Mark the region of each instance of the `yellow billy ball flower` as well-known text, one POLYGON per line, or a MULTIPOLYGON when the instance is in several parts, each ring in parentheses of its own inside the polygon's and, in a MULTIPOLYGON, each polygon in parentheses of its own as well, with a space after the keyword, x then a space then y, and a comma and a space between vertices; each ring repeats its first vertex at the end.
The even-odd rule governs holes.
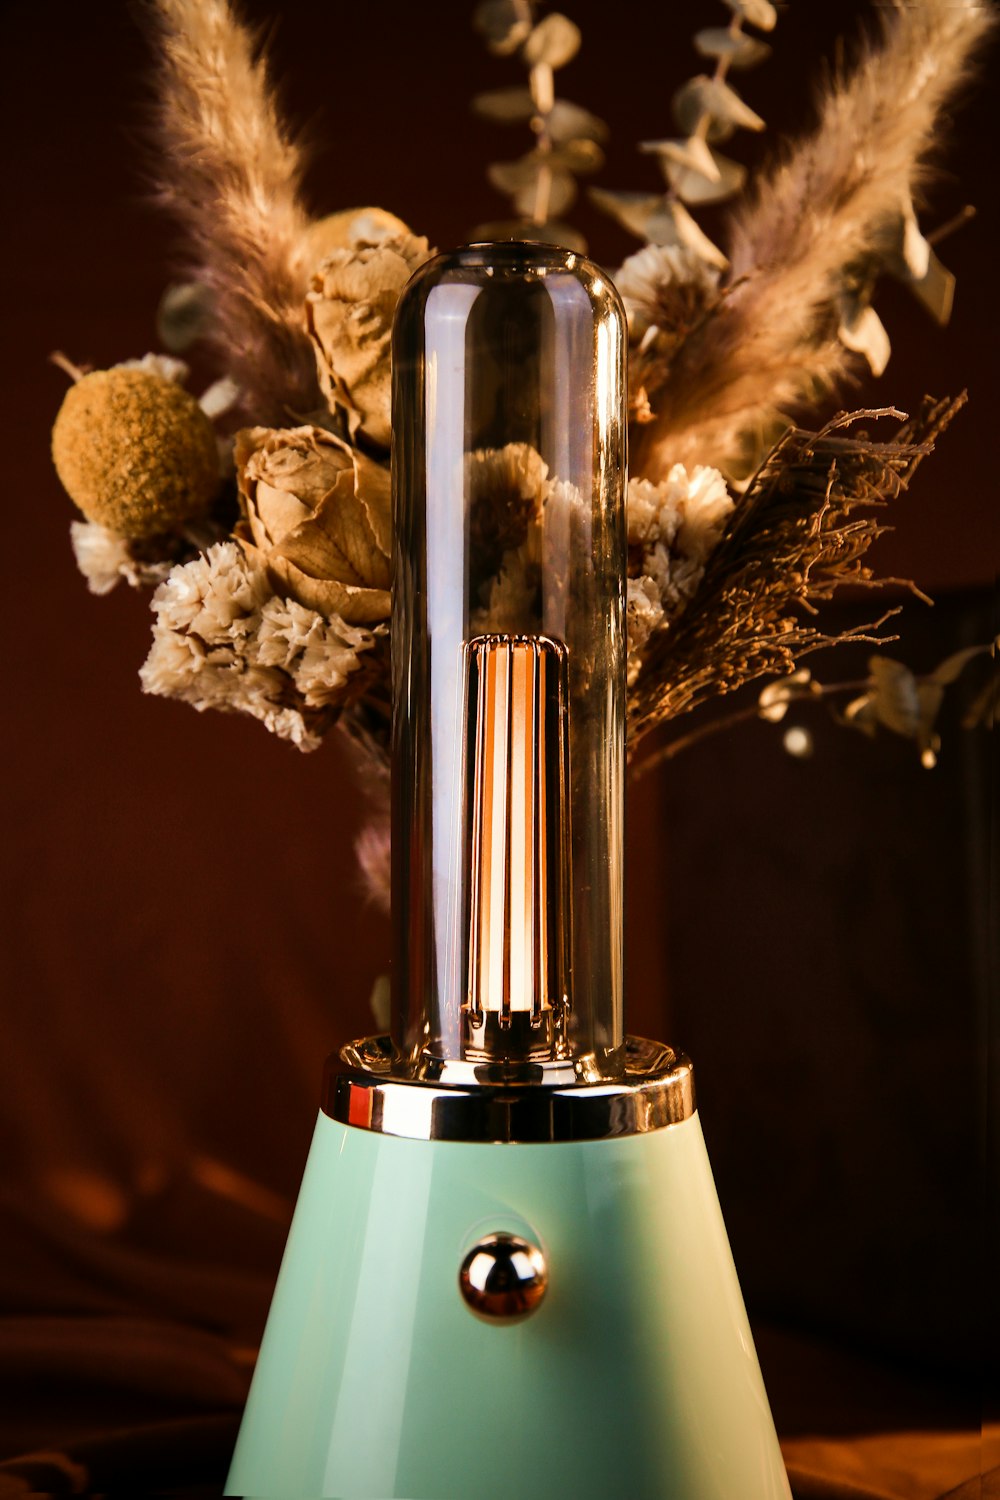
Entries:
POLYGON ((52 431, 52 455, 59 477, 74 502, 88 519, 126 537, 141 538, 168 531, 206 511, 219 486, 218 452, 213 426, 194 398, 177 383, 159 374, 129 367, 88 373, 68 390, 52 431))

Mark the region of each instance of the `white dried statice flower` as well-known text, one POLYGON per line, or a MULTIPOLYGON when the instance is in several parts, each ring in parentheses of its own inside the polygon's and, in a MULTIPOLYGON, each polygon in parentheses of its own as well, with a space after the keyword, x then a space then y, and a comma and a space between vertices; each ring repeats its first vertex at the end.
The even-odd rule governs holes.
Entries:
POLYGON ((628 258, 615 275, 615 282, 626 310, 631 340, 638 343, 658 332, 674 334, 687 322, 693 309, 714 301, 718 293, 719 271, 694 252, 680 246, 648 244, 628 258))
POLYGON ((207 645, 225 645, 246 637, 255 626, 254 617, 272 592, 265 572, 250 562, 237 542, 224 542, 212 547, 188 563, 174 568, 154 596, 152 606, 159 627, 195 636, 207 645))
POLYGON ((360 655, 374 644, 375 632, 348 625, 337 617, 327 619, 295 601, 274 597, 266 571, 232 541, 219 543, 187 564, 173 568, 154 596, 153 646, 139 675, 145 692, 181 699, 201 711, 207 708, 244 712, 264 722, 268 730, 306 750, 316 749, 342 700, 345 684, 360 664, 360 655))
POLYGON ((110 368, 140 371, 155 375, 180 385, 186 384, 190 371, 186 362, 170 355, 155 353, 148 353, 141 357, 121 361, 110 368))
MULTIPOLYGON (((198 399, 202 411, 212 420, 226 414, 236 406, 242 395, 241 389, 230 376, 224 375, 210 384, 198 399)), ((231 441, 228 446, 231 450, 231 441)))
POLYGON ((265 666, 277 666, 289 674, 307 706, 317 708, 336 704, 349 676, 359 666, 358 653, 371 647, 374 641, 373 630, 351 625, 335 615, 329 620, 294 600, 271 597, 263 607, 254 645, 255 659, 265 666))
POLYGON ((123 580, 134 588, 154 585, 166 578, 173 564, 170 560, 147 562, 133 557, 128 539, 95 522, 73 521, 70 525, 71 543, 78 568, 86 580, 89 592, 104 596, 123 580))
POLYGON ((681 614, 700 584, 708 558, 719 541, 734 505, 721 472, 707 466, 695 466, 689 473, 683 465, 675 464, 660 484, 636 477, 629 482, 627 501, 629 568, 627 607, 628 639, 628 682, 634 682, 640 668, 643 649, 653 631, 667 626, 681 614))
POLYGON ((664 622, 665 613, 656 583, 649 577, 627 579, 626 615, 628 648, 627 657, 627 685, 632 686, 640 670, 643 650, 649 638, 664 622))

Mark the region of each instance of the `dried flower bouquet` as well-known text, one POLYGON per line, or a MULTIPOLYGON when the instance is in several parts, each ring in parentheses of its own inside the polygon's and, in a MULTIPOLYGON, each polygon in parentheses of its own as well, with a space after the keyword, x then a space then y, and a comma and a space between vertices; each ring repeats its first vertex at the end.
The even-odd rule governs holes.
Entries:
MULTIPOLYGON (((752 177, 717 148, 738 129, 763 130, 764 122, 732 85, 732 75, 761 61, 778 14, 768 0, 726 0, 728 24, 700 29, 693 44, 712 69, 682 84, 673 100, 675 135, 642 145, 661 165, 663 193, 590 190, 594 201, 645 242, 614 274, 628 310, 632 473, 628 491, 629 754, 652 729, 754 679, 769 678, 756 711, 777 720, 793 698, 823 692, 797 663, 819 645, 871 636, 866 630, 830 637, 814 613, 841 585, 878 585, 863 557, 890 505, 962 402, 929 400, 909 421, 889 410, 840 419, 812 433, 790 422, 822 401, 859 357, 881 374, 889 340, 871 302, 880 274, 900 278, 939 320, 948 319, 953 282, 919 227, 915 207, 942 110, 963 83, 993 16, 979 0, 935 0, 884 8, 878 35, 824 85, 815 127, 752 177), (709 240, 691 210, 737 197, 724 249, 709 240), (868 425, 897 418, 896 430, 876 440, 868 425)), ((383 788, 388 738, 388 624, 391 584, 389 333, 401 289, 433 249, 391 213, 370 207, 311 220, 300 199, 303 155, 277 110, 262 54, 226 0, 155 0, 159 197, 185 228, 189 280, 167 292, 159 318, 166 353, 87 373, 62 360, 74 380, 52 431, 59 475, 85 518, 71 527, 77 561, 92 590, 153 586, 153 646, 140 674, 144 691, 249 714, 306 751, 336 725, 361 748, 370 790, 383 788), (220 378, 196 401, 180 354, 200 340, 216 355, 220 378)), ((555 77, 581 45, 578 27, 558 12, 538 18, 533 0, 483 0, 475 19, 490 49, 525 66, 527 83, 477 96, 479 114, 533 132, 529 151, 489 169, 490 182, 512 199, 512 217, 479 227, 479 236, 541 239, 586 248, 566 219, 581 176, 601 169, 605 122, 556 94, 555 77)), ((477 536, 480 626, 533 618, 542 510, 574 502, 533 449, 515 445, 471 456, 469 486, 497 497, 497 513, 515 533, 477 536)), ((966 663, 946 663, 930 686, 883 658, 847 717, 868 731, 877 721, 910 735, 932 760, 934 718, 944 687, 966 663)), ((373 888, 385 896, 384 845, 371 834, 358 851, 373 888)))

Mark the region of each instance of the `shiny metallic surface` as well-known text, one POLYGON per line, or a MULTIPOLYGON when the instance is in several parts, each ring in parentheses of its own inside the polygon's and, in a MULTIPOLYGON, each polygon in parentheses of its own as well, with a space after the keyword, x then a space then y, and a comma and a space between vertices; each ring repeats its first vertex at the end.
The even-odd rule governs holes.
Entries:
POLYGON ((538 1309, 545 1295, 548 1285, 548 1270, 541 1249, 528 1241, 511 1233, 499 1232, 485 1236, 476 1243, 463 1259, 458 1278, 461 1295, 473 1313, 489 1323, 520 1321, 538 1309))
POLYGON ((351 1044, 326 1061, 322 1105, 323 1112, 341 1123, 370 1131, 406 1138, 477 1142, 539 1142, 596 1140, 641 1134, 666 1128, 689 1118, 695 1111, 693 1071, 690 1061, 663 1044, 639 1038, 628 1037, 624 1078, 613 1082, 548 1081, 545 1066, 484 1065, 466 1082, 431 1081, 402 1075, 389 1037, 372 1037, 351 1044))

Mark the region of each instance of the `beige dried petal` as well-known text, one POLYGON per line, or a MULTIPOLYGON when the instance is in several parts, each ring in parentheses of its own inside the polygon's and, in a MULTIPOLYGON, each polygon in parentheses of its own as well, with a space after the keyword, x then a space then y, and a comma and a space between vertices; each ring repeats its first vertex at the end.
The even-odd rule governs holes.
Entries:
POLYGON ((292 429, 251 428, 237 432, 234 449, 234 462, 242 478, 245 472, 254 483, 262 481, 274 489, 286 492, 312 510, 333 486, 341 473, 352 466, 351 448, 333 435, 311 425, 292 429))
POLYGON ((70 526, 71 543, 77 565, 92 593, 99 595, 108 594, 123 578, 133 589, 158 584, 166 578, 174 564, 171 560, 147 561, 133 555, 129 540, 96 523, 75 520, 70 526))
POLYGON ((303 571, 317 578, 333 578, 356 586, 388 589, 391 581, 391 568, 388 556, 380 549, 372 527, 369 509, 356 494, 353 475, 344 473, 320 503, 314 513, 283 536, 279 546, 280 553, 303 571))
POLYGON ((371 622, 388 617, 391 574, 391 505, 389 472, 322 428, 304 427, 286 430, 253 429, 238 435, 236 449, 239 488, 253 541, 270 576, 293 597, 314 610, 333 611, 354 622, 371 622))
POLYGON ((346 621, 353 624, 366 624, 388 619, 391 613, 391 596, 388 590, 355 586, 338 581, 313 577, 279 554, 271 554, 267 560, 268 572, 275 584, 295 599, 327 616, 338 614, 346 621))
POLYGON ((308 271, 319 265, 335 251, 356 249, 364 245, 375 245, 386 239, 410 234, 408 226, 396 216, 376 206, 366 206, 336 212, 311 223, 306 230, 301 247, 301 257, 308 271))
POLYGON ((407 235, 390 237, 377 245, 334 251, 314 274, 307 298, 307 323, 315 349, 320 384, 329 402, 346 410, 352 433, 360 429, 375 442, 387 447, 390 440, 390 345, 392 321, 398 299, 411 274, 432 253, 425 238, 407 235))

